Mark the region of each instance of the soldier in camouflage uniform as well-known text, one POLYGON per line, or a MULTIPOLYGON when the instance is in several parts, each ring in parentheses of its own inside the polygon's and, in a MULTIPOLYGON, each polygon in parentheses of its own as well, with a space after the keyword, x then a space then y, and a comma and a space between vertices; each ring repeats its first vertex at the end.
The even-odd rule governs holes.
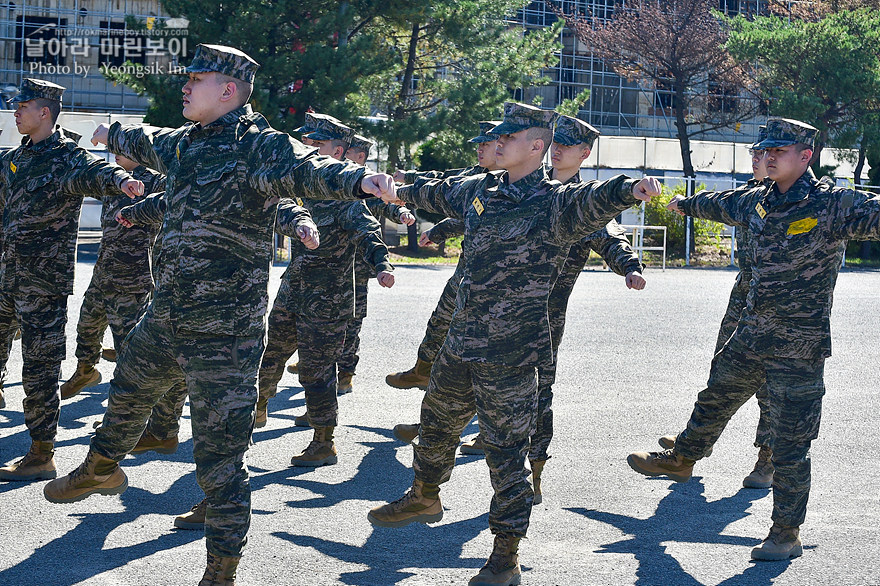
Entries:
POLYGON ((677 437, 673 448, 660 452, 630 454, 629 465, 644 475, 665 475, 679 482, 690 479, 695 461, 705 456, 737 409, 766 383, 768 398, 772 462, 774 466, 772 528, 763 543, 751 551, 753 560, 784 560, 803 554, 798 528, 804 521, 810 486, 810 444, 818 435, 824 386, 824 361, 831 353, 830 316, 833 293, 847 239, 876 239, 880 234, 880 200, 860 191, 832 187, 816 180, 809 167, 818 130, 802 122, 772 117, 767 123, 767 138, 754 147, 765 150, 770 183, 750 190, 742 188, 725 192, 701 192, 690 198, 675 197, 668 207, 673 211, 738 226, 747 226, 753 239, 751 250, 752 277, 745 306, 734 332, 714 358, 706 390, 700 392, 686 429, 677 437))
MULTIPOLYGON (((265 425, 269 399, 274 396, 286 361, 295 350, 300 351, 299 378, 305 390, 308 421, 314 429, 314 438, 301 454, 292 458, 291 465, 314 467, 337 463, 337 454, 332 435, 337 424, 337 363, 343 351, 347 326, 354 312, 353 263, 355 250, 361 239, 365 241, 365 255, 377 280, 386 287, 394 284, 387 248, 381 238, 378 221, 370 214, 363 202, 312 201, 307 198, 304 203, 320 231, 321 247, 313 251, 296 246, 269 317, 268 340, 260 371, 260 398, 257 409, 257 426, 265 425)), ((337 121, 324 119, 309 137, 313 144, 337 159, 344 154, 333 142, 350 140, 353 130, 337 121)))
POLYGON ((565 249, 600 227, 617 213, 659 192, 659 183, 653 179, 635 181, 620 175, 608 181, 565 185, 547 180, 541 161, 551 142, 554 113, 522 104, 507 103, 503 123, 492 131, 498 135, 497 159, 506 171, 446 180, 420 180, 399 190, 399 198, 420 208, 465 220, 465 263, 450 331, 434 364, 421 413, 419 440, 414 449, 415 483, 402 499, 371 510, 367 518, 377 526, 398 527, 414 522, 433 522, 443 518, 438 488, 452 473, 459 434, 477 411, 494 493, 489 513, 490 528, 495 535, 495 546, 488 562, 469 584, 501 584, 519 581, 518 543, 526 534, 533 498, 525 462, 535 425, 537 401, 537 367, 552 365, 553 355, 547 309, 552 281, 565 249))
MULTIPOLYGON (((316 155, 316 151, 271 128, 265 118, 247 106, 258 64, 236 48, 199 44, 183 88, 183 115, 194 122, 177 129, 100 124, 91 140, 108 144, 108 149, 168 175, 165 196, 152 198, 119 212, 123 224, 152 223, 160 212, 163 218, 160 249, 154 263, 155 287, 151 304, 122 347, 111 384, 107 412, 93 439, 86 459, 72 474, 49 483, 43 493, 52 502, 74 502, 95 494, 119 494, 127 487, 127 478, 118 463, 137 444, 155 402, 174 384, 186 380, 190 398, 197 478, 208 499, 205 528, 208 559, 201 585, 233 583, 250 521, 250 491, 244 459, 252 431, 257 393, 257 375, 264 345, 269 269, 272 257, 277 203, 282 197, 357 199, 373 194, 394 197, 390 176, 366 176, 364 169, 316 155)), ((316 246, 316 228, 304 208, 292 206, 279 215, 277 225, 316 246)))
MULTIPOLYGON (((349 322, 341 355, 337 358, 337 396, 352 392, 352 380, 358 360, 359 334, 363 319, 366 315, 367 296, 368 290, 367 282, 375 275, 375 267, 367 259, 372 253, 371 246, 366 239, 359 239, 360 244, 354 255, 354 265, 355 301, 354 316, 349 322)), ((344 157, 362 166, 365 162, 371 143, 363 137, 358 138, 350 128, 331 116, 320 114, 308 114, 306 124, 313 130, 303 137, 319 149, 319 153, 334 157, 340 160, 344 157), (350 157, 351 145, 358 141, 357 156, 350 157)), ((415 217, 406 207, 387 203, 375 198, 364 200, 369 211, 375 218, 386 217, 394 222, 410 224, 415 223, 415 217)), ((261 403, 258 407, 257 416, 257 426, 266 425, 267 413, 261 403)), ((294 417, 294 426, 310 427, 308 413, 294 417)), ((292 363, 287 368, 288 372, 299 373, 299 363, 292 363)), ((274 386, 271 395, 275 394, 274 386)))
MULTIPOLYGON (((752 238, 746 225, 736 228, 736 244, 739 269, 719 331, 715 348, 715 355, 719 352, 735 330, 746 303, 751 275, 752 238)), ((757 392, 756 397, 760 412, 754 445, 759 449, 758 458, 752 471, 743 479, 743 487, 748 488, 765 489, 771 487, 774 473, 770 443, 769 405, 767 403, 767 387, 765 383, 757 392)), ((751 149, 753 176, 744 187, 747 190, 753 189, 763 182, 767 176, 766 161, 763 150, 754 147, 766 138, 766 127, 762 126, 759 130, 758 139, 751 149)), ((675 435, 665 435, 659 441, 662 448, 672 448, 675 442, 675 435)))
POLYGON ((110 164, 79 147, 55 123, 60 112, 63 87, 44 81, 25 78, 20 93, 9 102, 17 105, 15 120, 19 132, 25 136, 20 147, 10 150, 0 157, 0 190, 5 196, 3 215, 3 255, 0 261, 0 364, 6 364, 13 335, 20 324, 22 331, 24 406, 25 419, 33 444, 24 458, 0 469, 0 480, 35 480, 55 477, 54 444, 60 412, 58 381, 66 347, 67 297, 72 293, 78 227, 83 198, 87 196, 101 198, 122 193, 132 196, 142 193, 143 185, 118 166, 110 164))
MULTIPOLYGON (((418 349, 416 364, 409 370, 386 375, 386 383, 390 386, 403 389, 416 388, 426 390, 432 365, 447 335, 454 311, 463 265, 463 250, 454 272, 446 284, 428 322, 425 335, 418 349)), ((479 134, 468 141, 476 145, 478 164, 468 168, 443 171, 414 171, 398 172, 395 176, 407 185, 412 184, 417 178, 438 179, 460 176, 467 177, 501 169, 496 165, 495 150, 498 136, 491 133, 491 129, 499 125, 501 121, 483 121, 479 123, 479 134)), ((445 218, 420 235, 419 246, 426 246, 433 243, 440 243, 454 236, 464 235, 464 224, 460 219, 445 218)), ((419 434, 419 424, 396 424, 393 429, 394 437, 405 443, 411 443, 419 434)), ((478 436, 472 440, 464 442, 461 447, 462 453, 470 455, 483 455, 483 449, 478 436)))
MULTIPOLYGON (((113 198, 104 198, 101 216, 102 235, 100 246, 91 281, 84 295, 77 327, 77 369, 73 376, 61 386, 61 399, 71 398, 87 387, 97 385, 102 377, 95 367, 101 356, 104 333, 109 324, 114 340, 114 349, 119 349, 125 337, 142 315, 152 291, 152 278, 150 272, 150 252, 158 230, 158 225, 126 229, 115 220, 117 211, 133 202, 127 197, 121 194, 113 198)), ((145 193, 165 191, 165 176, 117 155, 116 162, 144 184, 145 193)))
POLYGON ((33 444, 24 458, 0 469, 0 480, 30 480, 55 478, 54 444, 60 410, 58 382, 65 351, 64 329, 67 322, 67 296, 73 292, 73 274, 76 261, 76 240, 83 197, 102 197, 124 193, 132 197, 141 193, 144 186, 118 166, 112 165, 81 148, 55 125, 61 106, 63 87, 42 80, 24 79, 20 93, 9 102, 17 105, 15 122, 19 132, 24 135, 21 146, 5 153, 0 160, 0 189, 6 198, 3 213, 3 255, 0 266, 0 363, 6 364, 13 335, 20 324, 22 331, 22 383, 25 392, 24 413, 33 444))

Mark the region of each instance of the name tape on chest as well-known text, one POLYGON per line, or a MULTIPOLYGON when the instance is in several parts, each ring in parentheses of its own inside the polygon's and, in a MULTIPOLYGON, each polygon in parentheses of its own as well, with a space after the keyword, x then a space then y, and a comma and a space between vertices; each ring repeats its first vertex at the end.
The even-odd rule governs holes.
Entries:
POLYGON ((475 197, 475 198, 472 203, 473 207, 477 211, 478 215, 482 214, 484 210, 484 207, 482 203, 479 198, 480 197, 475 197))
POLYGON ((787 235, 795 235, 807 233, 811 231, 818 224, 818 220, 815 218, 806 218, 804 219, 795 221, 790 224, 787 231, 787 235))

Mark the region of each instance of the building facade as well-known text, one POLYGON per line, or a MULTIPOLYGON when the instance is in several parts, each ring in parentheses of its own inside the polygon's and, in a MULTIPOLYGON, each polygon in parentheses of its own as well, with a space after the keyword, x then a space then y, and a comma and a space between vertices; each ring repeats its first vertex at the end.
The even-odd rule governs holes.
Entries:
POLYGON ((168 74, 177 63, 176 58, 189 50, 184 20, 170 21, 157 0, 17 0, 9 2, 0 2, 0 91, 8 97, 24 77, 36 77, 57 83, 67 88, 64 98, 65 109, 72 111, 92 111, 127 114, 143 113, 148 101, 122 84, 115 84, 104 75, 103 71, 168 74))
MULTIPOLYGON (((590 90, 589 99, 578 115, 607 135, 670 138, 677 136, 672 108, 672 93, 668 87, 648 81, 630 81, 616 74, 610 66, 594 56, 589 47, 579 40, 571 28, 566 27, 561 30, 559 41, 562 46, 557 66, 546 69, 544 73, 551 81, 548 85, 526 88, 516 98, 529 103, 539 97, 542 108, 553 108, 563 101, 574 98, 584 90, 590 90)), ((604 20, 612 16, 615 6, 622 0, 556 0, 553 4, 567 14, 604 20)), ((527 34, 530 29, 552 26, 559 18, 546 2, 537 0, 531 2, 511 19, 511 25, 521 27, 527 34)), ((707 79, 705 85, 692 89, 706 97, 702 101, 710 108, 735 108, 741 97, 735 88, 726 88, 707 79)), ((757 126, 763 123, 763 118, 759 117, 742 123, 735 128, 724 128, 706 133, 701 137, 707 140, 747 142, 757 135, 757 126)), ((753 13, 766 9, 766 0, 716 0, 718 9, 728 14, 753 13)))

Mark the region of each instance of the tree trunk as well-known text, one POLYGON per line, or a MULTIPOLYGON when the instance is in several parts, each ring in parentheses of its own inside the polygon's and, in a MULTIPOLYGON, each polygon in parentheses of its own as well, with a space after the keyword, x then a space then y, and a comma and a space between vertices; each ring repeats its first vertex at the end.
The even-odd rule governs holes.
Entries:
POLYGON ((861 177, 865 162, 866 162, 866 140, 863 134, 859 145, 858 158, 854 171, 854 184, 858 186, 861 185, 861 177))
MULTIPOLYGON (((407 106, 412 94, 412 85, 416 63, 418 42, 421 26, 415 22, 412 26, 411 34, 408 46, 407 59, 401 82, 400 91, 398 95, 397 104, 393 110, 391 116, 392 122, 405 119, 407 114, 407 106)), ((389 145, 389 153, 388 162, 395 168, 400 168, 401 156, 401 150, 408 147, 406 142, 395 139, 389 145)))
MULTIPOLYGON (((685 118, 685 84, 675 81, 674 89, 675 102, 673 106, 682 162, 682 167, 686 182, 686 194, 689 196, 693 194, 695 173, 691 157, 690 141, 687 129, 687 122, 685 118)), ((690 254, 696 251, 694 225, 691 218, 687 216, 686 221, 690 229, 690 237, 685 255, 686 259, 690 259, 690 254)))

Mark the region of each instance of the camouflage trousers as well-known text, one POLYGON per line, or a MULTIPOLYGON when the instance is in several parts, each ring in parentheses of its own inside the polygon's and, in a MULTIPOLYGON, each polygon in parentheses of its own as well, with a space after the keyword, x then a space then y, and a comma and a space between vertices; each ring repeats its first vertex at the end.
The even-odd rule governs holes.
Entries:
POLYGON ((462 265, 461 260, 453 275, 447 282, 435 308, 430 317, 424 337, 418 349, 417 357, 424 362, 430 363, 434 362, 447 336, 455 309, 457 296, 461 279, 460 269, 462 265))
POLYGON ((568 302, 576 282, 589 257, 590 247, 573 247, 562 271, 552 289, 548 301, 548 314, 550 325, 554 365, 538 367, 538 392, 536 429, 531 438, 529 460, 542 461, 550 458, 548 451, 553 436, 552 387, 555 381, 559 346, 563 336, 568 302))
POLYGON ((108 407, 102 423, 91 442, 91 450, 119 462, 136 445, 157 402, 170 389, 184 383, 190 395, 194 454, 198 483, 206 495, 208 504, 205 531, 208 552, 221 557, 241 556, 250 522, 251 492, 244 459, 253 429, 257 394, 256 381, 264 345, 264 336, 223 336, 180 330, 154 317, 149 307, 146 314, 130 333, 121 351, 110 387, 108 407))
POLYGON ((283 281, 269 316, 268 325, 268 338, 259 376, 260 398, 269 398, 276 394, 277 386, 283 375, 285 363, 296 350, 299 356, 298 376, 305 393, 307 411, 310 423, 315 427, 335 427, 338 422, 337 379, 337 364, 343 350, 348 320, 321 320, 300 315, 291 307, 290 290, 287 281, 283 281))
POLYGON ((529 437, 534 430, 537 395, 536 371, 534 367, 511 367, 472 362, 466 362, 442 349, 433 365, 428 388, 421 407, 419 440, 414 447, 413 467, 416 479, 437 485, 446 482, 451 476, 460 434, 476 412, 479 419, 486 460, 494 493, 489 510, 489 525, 493 534, 502 533, 524 538, 527 532, 534 494, 529 482, 525 462, 529 447, 529 437))
POLYGON ((809 360, 763 356, 728 344, 713 359, 707 388, 699 393, 687 427, 676 439, 675 450, 686 458, 700 459, 717 440, 732 416, 762 385, 766 385, 769 410, 769 446, 773 451, 772 460, 775 470, 773 485, 774 502, 772 519, 775 523, 788 527, 798 527, 804 522, 811 481, 809 449, 819 430, 822 398, 824 394, 824 359, 809 360))
POLYGON ((119 291, 114 281, 102 271, 100 266, 96 266, 92 279, 84 295, 77 327, 77 346, 75 354, 79 361, 93 365, 98 363, 103 345, 104 333, 109 324, 114 342, 114 348, 119 351, 122 343, 128 333, 142 316, 151 293, 151 289, 136 291, 119 291))
POLYGON ((179 435, 181 418, 188 394, 186 382, 177 382, 157 401, 153 408, 146 426, 146 431, 160 440, 166 440, 179 435))
POLYGON ((15 331, 20 327, 22 335, 22 383, 25 394, 23 408, 26 425, 33 441, 44 441, 51 442, 55 440, 60 413, 59 379, 61 372, 61 364, 66 354, 65 328, 67 321, 67 296, 48 296, 30 295, 26 296, 8 292, 0 292, 0 356, 4 369, 9 357, 10 349, 15 331))
MULTIPOLYGON (((720 327, 715 349, 716 353, 720 351, 733 334, 736 328, 745 305, 749 289, 749 276, 741 272, 737 276, 736 282, 731 292, 728 305, 720 327)), ((769 447, 770 437, 769 408, 766 384, 762 386, 756 393, 756 397, 759 407, 759 418, 756 431, 755 447, 769 447)))
POLYGON ((368 292, 368 284, 371 277, 372 270, 367 263, 356 256, 355 263, 355 317, 348 320, 343 351, 338 363, 339 372, 355 373, 359 361, 360 335, 364 319, 367 314, 368 292))

